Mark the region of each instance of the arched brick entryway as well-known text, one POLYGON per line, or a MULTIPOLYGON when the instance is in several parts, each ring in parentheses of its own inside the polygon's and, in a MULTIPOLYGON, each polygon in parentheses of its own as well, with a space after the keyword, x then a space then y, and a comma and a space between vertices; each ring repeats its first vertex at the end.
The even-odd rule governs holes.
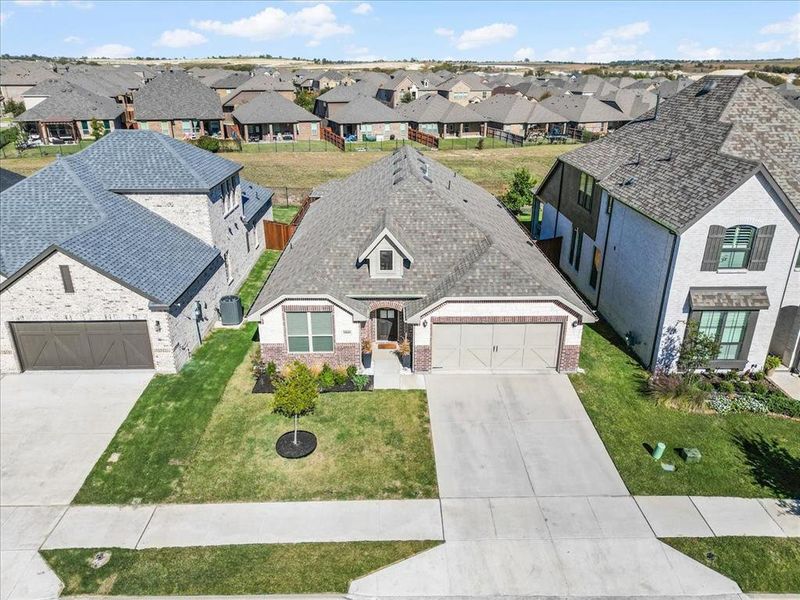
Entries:
POLYGON ((363 339, 368 339, 373 342, 377 341, 377 318, 379 309, 391 309, 397 311, 398 315, 398 326, 397 337, 399 341, 408 336, 410 339, 410 335, 407 331, 404 316, 404 304, 402 301, 386 299, 369 301, 370 316, 366 330, 363 335, 363 339))

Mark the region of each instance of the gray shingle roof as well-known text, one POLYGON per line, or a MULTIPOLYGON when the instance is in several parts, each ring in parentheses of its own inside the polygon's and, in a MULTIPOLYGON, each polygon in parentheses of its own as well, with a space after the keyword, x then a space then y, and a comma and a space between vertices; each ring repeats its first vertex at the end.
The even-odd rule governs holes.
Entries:
POLYGON ((764 165, 793 205, 800 210, 800 178, 797 167, 800 161, 800 114, 772 91, 760 89, 745 77, 708 76, 686 88, 669 100, 661 102, 655 119, 652 110, 602 139, 562 155, 560 159, 594 176, 611 195, 674 231, 683 231, 728 195, 733 188, 753 174, 760 162, 764 165), (700 93, 708 83, 707 93, 700 93))
MULTIPOLYGON (((48 81, 46 88, 49 96, 17 117, 15 121, 22 122, 62 120, 67 121, 97 119, 114 119, 118 117, 124 112, 124 108, 111 98, 97 95, 67 81, 48 81)), ((39 84, 44 88, 45 84, 39 84)))
POLYGON ((8 170, 4 168, 0 168, 0 192, 15 184, 25 179, 24 176, 12 171, 8 170))
POLYGON ((555 113, 540 104, 529 100, 523 96, 505 95, 495 95, 473 106, 473 110, 481 114, 490 121, 506 124, 555 123, 563 123, 568 120, 564 117, 555 113))
POLYGON ((374 98, 358 95, 353 99, 337 111, 335 119, 329 119, 339 124, 378 123, 404 122, 408 121, 395 110, 383 104, 374 98))
POLYGON ((241 165, 187 143, 147 130, 115 130, 81 152, 81 156, 95 167, 96 176, 102 180, 107 189, 117 191, 143 191, 156 190, 187 191, 207 191, 241 169, 241 165))
POLYGON ((250 222, 255 221, 271 207, 274 193, 272 189, 263 187, 244 179, 240 179, 240 183, 242 191, 242 203, 243 217, 245 221, 250 222))
POLYGON ((433 302, 447 296, 476 297, 557 297, 589 315, 589 309, 538 249, 518 223, 491 194, 437 162, 407 146, 333 185, 328 184, 318 200, 314 201, 254 304, 251 314, 286 294, 329 294, 362 314, 367 314, 369 308, 360 298, 381 295, 417 295, 419 299, 408 304, 407 313, 411 315, 433 302), (367 265, 356 266, 357 257, 383 226, 394 228, 413 254, 414 262, 404 273, 402 279, 371 279, 367 265))
POLYGON ((492 87, 484 82, 481 77, 473 73, 464 73, 459 75, 454 76, 449 79, 445 80, 435 87, 440 90, 447 91, 452 89, 456 85, 462 82, 468 86, 471 91, 491 91, 492 87))
POLYGON ((10 85, 14 86, 23 85, 34 85, 53 76, 53 71, 50 65, 46 63, 38 61, 31 61, 9 60, 3 59, 0 63, 0 82, 3 86, 10 85))
POLYGON ((317 100, 325 102, 349 102, 360 96, 375 97, 379 86, 377 82, 369 80, 363 80, 351 85, 340 85, 333 88, 318 96, 317 100))
POLYGON ((223 114, 220 97, 215 91, 187 73, 179 71, 171 71, 160 74, 134 93, 134 115, 137 120, 207 119, 223 119, 223 114))
POLYGON ((250 73, 245 71, 235 71, 218 80, 211 83, 210 87, 214 89, 234 89, 251 79, 250 73))
POLYGON ((52 247, 59 249, 142 294, 156 304, 170 305, 214 262, 221 263, 218 250, 128 198, 108 191, 96 175, 99 171, 95 163, 78 154, 60 159, 28 178, 0 193, 0 272, 7 277, 12 276, 52 247))
POLYGON ((545 99, 540 102, 541 106, 564 117, 570 122, 579 123, 622 122, 630 120, 622 112, 610 106, 591 96, 573 95, 557 95, 545 99))
POLYGON ((309 112, 276 92, 263 92, 248 102, 237 107, 232 114, 237 121, 244 124, 283 123, 316 122, 320 121, 319 117, 309 112))
POLYGON ((657 97, 656 94, 647 90, 637 89, 620 89, 611 93, 595 97, 603 102, 609 104, 623 112, 627 117, 632 119, 638 117, 656 106, 657 97))
POLYGON ((229 98, 232 99, 241 92, 246 91, 294 91, 294 85, 290 82, 281 80, 280 78, 271 76, 265 74, 261 74, 250 78, 240 83, 238 87, 230 93, 229 98))
POLYGON ((405 104, 401 104, 396 110, 406 120, 417 123, 471 123, 475 122, 482 123, 486 121, 485 117, 474 110, 449 101, 437 94, 429 94, 405 104))

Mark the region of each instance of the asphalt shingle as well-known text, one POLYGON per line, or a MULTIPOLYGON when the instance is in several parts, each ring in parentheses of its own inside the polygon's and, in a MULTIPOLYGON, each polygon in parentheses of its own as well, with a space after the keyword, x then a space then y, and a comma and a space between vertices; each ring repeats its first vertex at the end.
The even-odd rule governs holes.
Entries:
POLYGON ((215 91, 196 78, 182 71, 168 71, 159 75, 143 86, 134 95, 134 116, 139 121, 185 119, 214 120, 224 118, 220 97, 215 91))

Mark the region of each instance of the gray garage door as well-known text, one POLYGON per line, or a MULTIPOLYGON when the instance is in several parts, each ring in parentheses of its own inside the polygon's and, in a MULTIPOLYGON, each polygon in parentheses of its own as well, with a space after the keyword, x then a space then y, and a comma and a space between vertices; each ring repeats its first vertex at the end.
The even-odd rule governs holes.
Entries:
POLYGON ((10 324, 23 370, 106 369, 153 368, 153 361, 146 321, 100 321, 96 322, 20 322, 10 324))
POLYGON ((505 370, 512 371, 557 369, 561 332, 561 324, 545 323, 547 324, 434 324, 432 332, 432 365, 433 369, 470 371, 477 370, 505 370))

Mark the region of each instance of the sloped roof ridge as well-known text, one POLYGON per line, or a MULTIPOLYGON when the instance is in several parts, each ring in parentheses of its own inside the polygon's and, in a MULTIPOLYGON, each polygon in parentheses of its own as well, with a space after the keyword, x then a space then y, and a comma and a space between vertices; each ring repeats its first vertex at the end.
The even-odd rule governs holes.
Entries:
POLYGON ((156 136, 156 138, 163 147, 171 154, 186 168, 188 172, 192 174, 201 185, 206 185, 206 181, 195 168, 190 165, 167 141, 166 136, 156 136))

